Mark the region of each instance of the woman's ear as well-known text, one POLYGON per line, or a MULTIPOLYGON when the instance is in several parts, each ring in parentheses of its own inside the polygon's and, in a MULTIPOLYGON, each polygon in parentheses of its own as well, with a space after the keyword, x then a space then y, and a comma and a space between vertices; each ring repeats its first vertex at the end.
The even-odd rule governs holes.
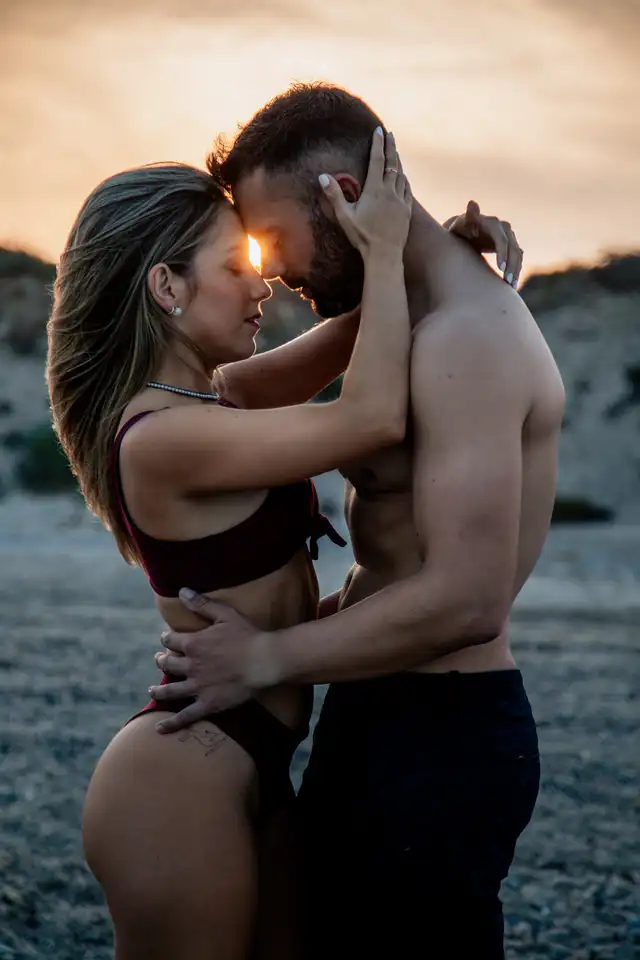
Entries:
POLYGON ((147 280, 149 290, 154 300, 164 312, 170 315, 176 315, 184 309, 184 305, 180 301, 183 290, 183 281, 164 263, 154 264, 149 272, 147 280))

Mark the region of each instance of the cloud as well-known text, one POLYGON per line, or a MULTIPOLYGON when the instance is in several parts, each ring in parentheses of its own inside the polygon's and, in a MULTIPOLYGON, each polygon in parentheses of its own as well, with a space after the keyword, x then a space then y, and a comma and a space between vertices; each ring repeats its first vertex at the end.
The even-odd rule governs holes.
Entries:
POLYGON ((78 203, 97 181, 117 169, 152 160, 172 158, 200 164, 215 131, 230 131, 293 79, 329 79, 365 97, 395 131, 416 187, 447 216, 471 195, 521 224, 537 262, 637 240, 640 135, 635 119, 638 64, 621 40, 636 35, 638 2, 603 5, 575 0, 493 0, 489 6, 473 0, 450 0, 449 4, 411 0, 367 0, 367 17, 362 16, 364 0, 137 0, 0 0, 0 237, 16 236, 55 254, 78 203))
POLYGON ((149 16, 151 24, 155 18, 169 17, 175 20, 235 20, 241 17, 299 20, 307 15, 308 6, 294 0, 211 0, 119 0, 5 0, 0 15, 0 22, 6 30, 11 25, 36 31, 43 25, 63 30, 80 22, 125 20, 131 17, 139 18, 149 16))
POLYGON ((598 34, 616 47, 632 50, 637 60, 640 43, 640 3, 636 0, 579 0, 534 0, 540 7, 549 9, 555 15, 586 32, 598 34))

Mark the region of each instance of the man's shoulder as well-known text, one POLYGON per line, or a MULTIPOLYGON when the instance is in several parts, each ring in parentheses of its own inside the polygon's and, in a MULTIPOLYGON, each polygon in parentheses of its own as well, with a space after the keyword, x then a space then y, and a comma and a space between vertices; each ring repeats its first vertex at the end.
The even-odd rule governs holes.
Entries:
POLYGON ((523 345, 522 328, 518 333, 506 317, 488 317, 463 309, 443 310, 427 315, 414 328, 411 362, 411 395, 414 414, 423 418, 437 415, 445 396, 454 404, 492 402, 496 397, 516 413, 529 405, 532 386, 531 365, 523 345))
POLYGON ((480 315, 471 308, 465 305, 457 307, 437 310, 424 316, 413 328, 412 343, 412 355, 425 363, 428 357, 435 358, 456 357, 460 358, 478 356, 479 350, 487 360, 492 356, 503 356, 508 347, 509 336, 505 337, 506 325, 496 322, 496 318, 480 315))

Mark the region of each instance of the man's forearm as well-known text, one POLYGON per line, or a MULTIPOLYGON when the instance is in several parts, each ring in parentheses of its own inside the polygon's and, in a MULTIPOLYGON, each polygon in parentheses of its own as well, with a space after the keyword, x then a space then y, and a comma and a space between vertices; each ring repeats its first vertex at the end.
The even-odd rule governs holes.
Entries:
POLYGON ((438 577, 420 574, 393 584, 331 617, 305 623, 270 635, 270 649, 277 662, 280 682, 321 683, 361 679, 406 670, 471 645, 488 641, 497 635, 501 621, 497 613, 484 609, 480 603, 466 602, 438 577))

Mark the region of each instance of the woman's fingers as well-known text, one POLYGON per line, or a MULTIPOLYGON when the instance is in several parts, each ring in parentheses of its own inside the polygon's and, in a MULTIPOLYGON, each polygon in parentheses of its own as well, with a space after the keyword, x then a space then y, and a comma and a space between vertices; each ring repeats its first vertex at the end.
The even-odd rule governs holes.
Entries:
POLYGON ((368 169, 363 190, 363 194, 369 190, 376 189, 383 180, 385 161, 385 138, 381 127, 377 127, 374 132, 372 139, 368 169))
POLYGON ((392 133, 387 133, 385 140, 385 162, 384 171, 385 179, 398 176, 399 171, 399 161, 394 137, 392 133))
POLYGON ((515 288, 517 288, 523 262, 523 252, 519 245, 514 232, 509 223, 503 223, 503 229, 506 237, 507 251, 504 273, 505 280, 515 288))
POLYGON ((404 183, 403 198, 408 205, 411 206, 413 201, 412 190, 409 181, 404 177, 404 183))
POLYGON ((507 267, 509 252, 508 239, 501 221, 494 217, 483 217, 480 232, 488 237, 490 241, 490 245, 495 249, 497 264, 505 279, 507 279, 507 267))
POLYGON ((348 204, 340 187, 336 180, 328 174, 322 173, 318 179, 324 193, 332 207, 338 222, 347 233, 348 231, 347 226, 350 222, 351 218, 348 204))

